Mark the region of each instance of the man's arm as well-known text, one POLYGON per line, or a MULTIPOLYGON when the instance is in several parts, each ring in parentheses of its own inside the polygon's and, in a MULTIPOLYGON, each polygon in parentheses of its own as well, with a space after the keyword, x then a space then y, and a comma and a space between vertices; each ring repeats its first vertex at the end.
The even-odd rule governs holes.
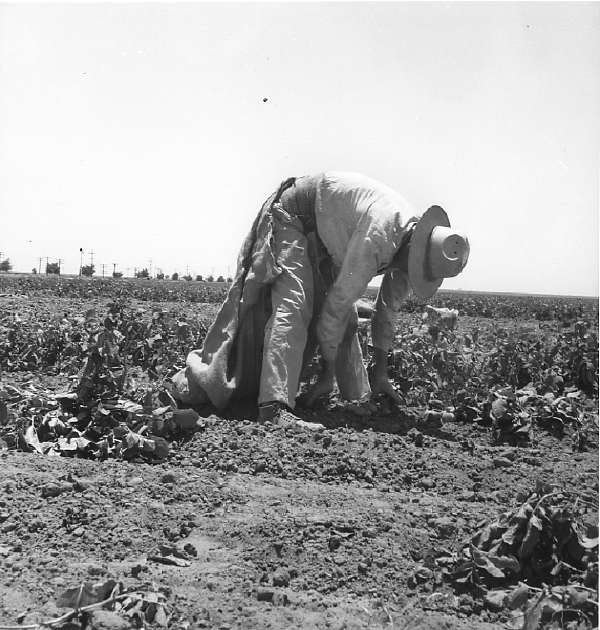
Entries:
POLYGON ((373 393, 384 393, 390 396, 397 404, 401 401, 400 397, 394 389, 389 380, 387 366, 387 354, 393 343, 397 315, 402 303, 410 292, 410 285, 408 279, 407 267, 403 264, 400 269, 394 269, 386 272, 379 290, 372 320, 372 337, 374 349, 374 368, 372 388, 373 393))
POLYGON ((324 364, 324 368, 317 382, 307 393, 306 402, 308 406, 312 405, 318 397, 329 394, 333 389, 335 374, 335 362, 339 346, 346 330, 348 320, 355 303, 364 293, 370 281, 377 271, 378 259, 371 239, 359 233, 354 235, 350 242, 344 262, 335 282, 326 297, 317 326, 317 335, 324 364))

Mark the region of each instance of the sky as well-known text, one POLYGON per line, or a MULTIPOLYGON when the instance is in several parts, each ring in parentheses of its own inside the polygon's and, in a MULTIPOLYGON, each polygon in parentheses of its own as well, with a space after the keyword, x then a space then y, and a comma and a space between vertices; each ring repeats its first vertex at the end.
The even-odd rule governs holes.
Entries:
POLYGON ((287 177, 333 170, 362 172, 396 189, 421 214, 434 203, 446 208, 452 224, 468 234, 472 254, 462 275, 445 281, 442 288, 598 296, 598 238, 600 151, 600 3, 373 3, 315 3, 79 4, 0 4, 0 252, 21 272, 38 265, 39 257, 61 258, 64 273, 77 273, 83 247, 85 264, 93 258, 98 273, 140 268, 162 269, 164 273, 234 275, 239 247, 264 199, 287 177))

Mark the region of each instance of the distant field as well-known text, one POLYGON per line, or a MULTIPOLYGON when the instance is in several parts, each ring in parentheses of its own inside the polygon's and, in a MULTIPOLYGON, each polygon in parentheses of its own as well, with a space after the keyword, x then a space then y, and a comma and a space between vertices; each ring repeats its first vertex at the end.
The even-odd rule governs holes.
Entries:
MULTIPOLYGON (((91 278, 26 274, 1 274, 0 279, 0 293, 78 298, 103 297, 118 300, 130 299, 143 301, 209 303, 221 303, 227 294, 229 283, 177 280, 91 278)), ((403 304, 402 311, 408 313, 421 310, 426 303, 457 309, 464 315, 492 318, 527 318, 539 320, 559 320, 565 324, 581 319, 598 322, 598 297, 527 295, 512 293, 488 293, 484 292, 440 290, 431 300, 424 301, 411 296, 403 304)), ((368 287, 364 298, 375 300, 378 291, 377 287, 368 287)))

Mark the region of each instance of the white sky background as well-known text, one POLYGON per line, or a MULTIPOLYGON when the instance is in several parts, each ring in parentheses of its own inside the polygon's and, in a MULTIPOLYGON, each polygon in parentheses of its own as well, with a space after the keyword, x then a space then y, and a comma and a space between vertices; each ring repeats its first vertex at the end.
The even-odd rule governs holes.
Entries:
POLYGON ((475 290, 598 295, 598 234, 600 127, 600 3, 405 3, 0 5, 0 251, 11 258, 16 270, 30 271, 39 256, 62 257, 66 273, 77 273, 80 247, 95 251, 95 264, 116 262, 120 270, 152 264, 168 273, 234 274, 238 249, 264 199, 287 177, 328 170, 359 171, 385 182, 413 203, 418 214, 434 203, 444 206, 453 224, 469 233, 471 261, 461 276, 445 281, 443 287, 475 290))

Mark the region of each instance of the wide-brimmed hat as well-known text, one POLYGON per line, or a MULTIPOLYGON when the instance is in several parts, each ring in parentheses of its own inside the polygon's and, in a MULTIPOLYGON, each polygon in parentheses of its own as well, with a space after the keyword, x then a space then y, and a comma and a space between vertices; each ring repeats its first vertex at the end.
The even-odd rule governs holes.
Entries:
POLYGON ((419 297, 425 299, 431 297, 437 290, 442 283, 444 278, 457 276, 467 264, 470 249, 468 239, 463 233, 451 228, 447 214, 440 206, 434 205, 425 212, 416 225, 410 241, 408 259, 409 281, 414 293, 419 297))

